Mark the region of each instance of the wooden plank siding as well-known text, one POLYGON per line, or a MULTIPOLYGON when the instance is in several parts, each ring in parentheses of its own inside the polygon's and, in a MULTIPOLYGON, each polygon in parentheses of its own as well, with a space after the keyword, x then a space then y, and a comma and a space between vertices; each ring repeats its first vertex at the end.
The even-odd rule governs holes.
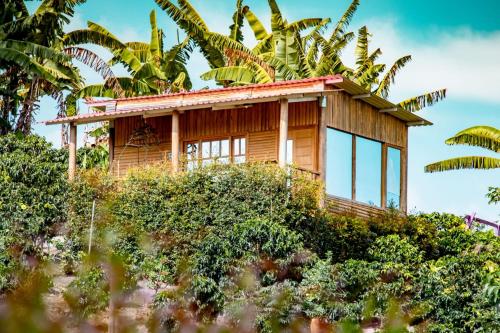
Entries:
POLYGON ((406 147, 407 137, 407 125, 402 121, 394 117, 387 113, 383 113, 367 103, 362 101, 353 99, 350 95, 344 92, 337 92, 328 97, 328 106, 326 121, 327 126, 345 131, 354 134, 382 142, 391 144, 402 148, 406 147))
MULTIPOLYGON (((383 145, 382 168, 382 176, 381 178, 384 182, 386 178, 386 150, 388 146, 392 146, 401 150, 401 192, 400 205, 402 210, 406 212, 407 206, 407 176, 408 128, 405 122, 387 113, 383 113, 369 104, 360 100, 354 99, 347 93, 340 91, 328 96, 327 106, 325 118, 326 126, 367 138, 381 142, 383 145)), ((347 200, 339 202, 340 198, 329 198, 334 201, 339 208, 339 211, 352 210, 359 211, 361 215, 372 214, 376 214, 382 209, 347 200)), ((382 207, 385 207, 385 184, 383 184, 382 207)), ((355 178, 355 161, 356 157, 354 153, 353 160, 353 179, 355 178)), ((353 197, 355 198, 355 185, 353 180, 353 197)), ((353 135, 353 144, 354 152, 356 142, 353 135)))
MULTIPOLYGON (((247 138, 247 160, 254 161, 277 160, 279 120, 279 102, 274 102, 256 104, 247 108, 219 110, 206 109, 190 110, 183 112, 180 116, 180 135, 181 147, 185 147, 185 142, 243 136, 247 138)), ((139 116, 115 119, 115 140, 113 169, 115 174, 123 175, 128 168, 154 162, 159 162, 169 155, 171 150, 171 116, 166 116, 143 119, 139 116), (154 128, 160 141, 160 146, 147 149, 126 146, 130 136, 136 128, 142 126, 144 122, 154 128)), ((298 140, 294 147, 294 160, 297 159, 298 166, 315 171, 317 166, 317 150, 316 146, 318 121, 319 117, 317 101, 289 103, 289 136, 298 140)))
POLYGON ((326 206, 328 210, 332 213, 336 215, 347 215, 359 217, 363 219, 369 219, 373 217, 381 216, 385 211, 384 209, 366 204, 342 198, 333 196, 327 196, 326 200, 327 202, 326 206))

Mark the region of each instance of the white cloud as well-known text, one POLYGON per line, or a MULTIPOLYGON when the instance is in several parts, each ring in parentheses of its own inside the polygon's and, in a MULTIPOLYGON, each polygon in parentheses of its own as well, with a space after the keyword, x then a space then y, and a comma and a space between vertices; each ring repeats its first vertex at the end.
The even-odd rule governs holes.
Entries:
MULTIPOLYGON (((436 31, 426 40, 416 40, 402 34, 395 20, 374 20, 365 22, 373 35, 371 43, 371 51, 379 47, 384 51, 380 61, 389 65, 402 56, 408 54, 412 54, 412 61, 397 76, 397 81, 392 92, 392 99, 397 100, 435 89, 448 88, 448 94, 455 99, 466 100, 480 100, 486 102, 500 103, 500 67, 497 62, 500 57, 500 31, 489 33, 474 32, 467 28, 456 29, 453 33, 436 31)), ((343 54, 347 64, 352 64, 354 60, 354 44, 353 42, 343 54)))

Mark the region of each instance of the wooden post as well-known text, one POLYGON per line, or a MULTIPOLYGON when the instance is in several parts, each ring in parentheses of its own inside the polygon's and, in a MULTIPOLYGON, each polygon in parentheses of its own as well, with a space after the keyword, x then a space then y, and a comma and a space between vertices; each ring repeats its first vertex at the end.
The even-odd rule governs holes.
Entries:
POLYGON ((172 112, 172 131, 171 135, 172 135, 171 139, 172 155, 171 153, 172 159, 172 172, 176 174, 179 170, 179 112, 176 110, 172 112))
POLYGON ((326 133, 327 129, 326 120, 326 116, 328 109, 328 97, 319 97, 319 133, 318 156, 318 171, 320 175, 320 180, 324 183, 326 180, 326 133))
POLYGON ((287 151, 288 117, 288 100, 283 98, 280 102, 280 116, 279 139, 279 150, 278 163, 280 167, 286 167, 287 151))
POLYGON ((114 152, 115 138, 115 134, 114 121, 112 120, 110 121, 109 122, 109 137, 108 141, 109 161, 109 170, 113 175, 114 171, 113 169, 114 157, 114 152))
POLYGON ((75 124, 71 122, 70 127, 70 132, 69 153, 69 158, 68 177, 70 181, 74 180, 76 169, 76 157, 77 135, 77 128, 75 124))
POLYGON ((381 182, 382 180, 381 189, 381 208, 387 208, 387 154, 388 148, 387 144, 384 143, 382 146, 382 168, 381 182))

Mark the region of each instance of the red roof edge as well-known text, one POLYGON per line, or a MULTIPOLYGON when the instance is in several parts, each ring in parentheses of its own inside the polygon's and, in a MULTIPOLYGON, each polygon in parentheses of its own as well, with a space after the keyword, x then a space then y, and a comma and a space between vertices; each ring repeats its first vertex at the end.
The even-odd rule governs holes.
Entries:
POLYGON ((139 96, 123 98, 100 100, 91 100, 84 102, 90 106, 103 106, 111 102, 128 101, 136 100, 134 101, 144 100, 159 99, 171 96, 181 96, 179 95, 189 96, 206 93, 228 91, 244 91, 256 88, 262 89, 269 88, 280 87, 298 84, 314 82, 325 82, 325 84, 332 84, 342 82, 344 78, 339 74, 334 75, 319 77, 294 80, 282 81, 260 84, 256 84, 234 87, 230 87, 207 89, 203 89, 191 91, 187 91, 176 93, 168 93, 156 95, 139 96))

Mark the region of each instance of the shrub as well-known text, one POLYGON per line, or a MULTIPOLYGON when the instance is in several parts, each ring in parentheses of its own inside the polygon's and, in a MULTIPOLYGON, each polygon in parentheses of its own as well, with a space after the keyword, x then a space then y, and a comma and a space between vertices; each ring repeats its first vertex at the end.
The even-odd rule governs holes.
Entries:
POLYGON ((67 209, 66 152, 54 149, 42 138, 34 135, 24 137, 11 134, 4 136, 0 136, 0 234, 4 237, 11 237, 14 243, 23 254, 34 255, 40 254, 42 244, 49 236, 53 234, 55 225, 65 221, 67 209))

